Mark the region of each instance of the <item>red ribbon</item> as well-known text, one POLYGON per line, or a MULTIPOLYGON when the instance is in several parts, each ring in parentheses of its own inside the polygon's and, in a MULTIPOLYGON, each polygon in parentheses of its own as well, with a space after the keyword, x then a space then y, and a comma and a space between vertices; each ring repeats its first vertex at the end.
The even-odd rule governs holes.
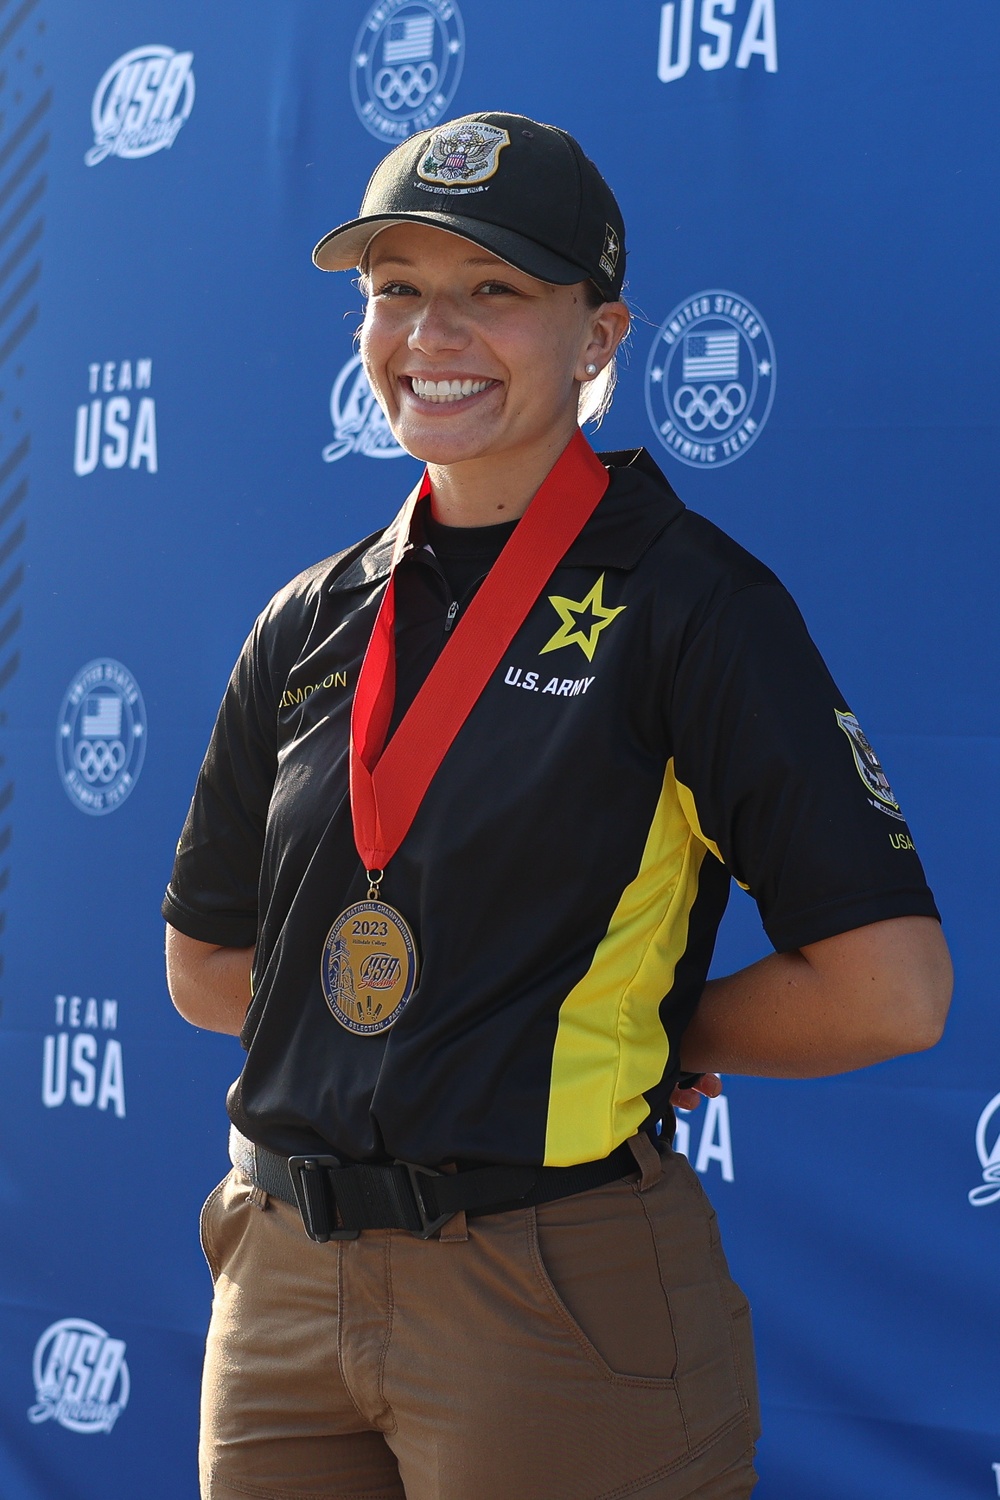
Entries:
POLYGON ((427 473, 402 510, 390 576, 360 672, 352 710, 350 757, 350 795, 356 847, 367 871, 382 870, 404 840, 432 778, 486 684, 554 570, 595 509, 609 484, 609 474, 578 429, 536 494, 452 634, 387 745, 386 740, 395 698, 395 567, 407 543, 413 509, 430 488, 427 473))

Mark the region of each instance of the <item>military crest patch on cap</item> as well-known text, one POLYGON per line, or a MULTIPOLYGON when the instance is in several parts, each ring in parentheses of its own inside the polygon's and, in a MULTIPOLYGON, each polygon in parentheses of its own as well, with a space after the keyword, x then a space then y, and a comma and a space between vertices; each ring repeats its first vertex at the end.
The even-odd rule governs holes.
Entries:
POLYGON ((417 166, 417 175, 424 181, 448 187, 477 185, 491 178, 498 169, 500 151, 511 142, 506 129, 479 122, 463 122, 456 125, 444 127, 431 135, 417 166))
POLYGON ((898 805, 879 759, 863 731, 856 716, 849 712, 835 711, 838 724, 850 740, 856 766, 861 778, 874 797, 898 812, 898 805))
POLYGON ((621 241, 616 231, 610 224, 606 224, 606 229, 603 249, 599 261, 600 267, 610 279, 614 280, 621 247, 621 241))

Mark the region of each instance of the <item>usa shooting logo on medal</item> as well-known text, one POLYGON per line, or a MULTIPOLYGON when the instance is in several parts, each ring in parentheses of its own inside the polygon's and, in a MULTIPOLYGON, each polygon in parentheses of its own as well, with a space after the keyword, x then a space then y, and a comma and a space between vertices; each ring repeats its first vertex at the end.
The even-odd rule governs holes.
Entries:
POLYGON ((462 16, 454 0, 378 0, 367 13, 355 39, 350 70, 350 87, 355 110, 366 129, 380 140, 396 144, 417 131, 430 128, 445 115, 458 86, 464 60, 465 40, 462 16))
POLYGON ((85 155, 86 165, 95 166, 111 155, 131 159, 148 156, 162 149, 171 147, 194 105, 195 87, 191 52, 177 52, 169 46, 149 45, 135 48, 118 58, 101 78, 94 95, 91 111, 95 142, 85 155))
POLYGON ((375 397, 363 368, 360 354, 355 354, 342 368, 333 384, 330 399, 330 414, 335 438, 322 449, 323 462, 336 462, 352 453, 371 458, 388 459, 408 456, 394 439, 385 416, 375 397))
POLYGON ((406 922, 389 904, 373 898, 350 905, 333 923, 324 945, 321 974, 324 995, 332 1014, 345 1028, 360 1034, 379 1034, 394 1025, 413 994, 419 969, 414 938, 406 922))
POLYGON ((71 801, 85 814, 99 816, 115 811, 132 792, 140 774, 145 754, 147 719, 141 692, 131 673, 119 662, 104 657, 87 663, 74 678, 61 704, 57 733, 57 758, 62 783, 71 801))
POLYGON ((647 364, 645 383, 647 414, 660 441, 670 454, 694 468, 722 467, 740 457, 755 443, 770 414, 775 388, 775 354, 771 336, 762 318, 750 303, 728 291, 710 290, 685 300, 670 313, 657 332, 647 364))

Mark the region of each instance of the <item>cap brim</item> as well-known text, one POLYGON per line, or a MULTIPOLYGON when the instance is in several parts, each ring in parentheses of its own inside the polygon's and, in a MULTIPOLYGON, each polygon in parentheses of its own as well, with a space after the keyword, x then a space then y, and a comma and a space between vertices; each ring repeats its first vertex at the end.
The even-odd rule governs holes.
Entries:
POLYGON ((402 212, 361 218, 339 226, 321 239, 311 254, 314 264, 324 271, 352 269, 359 266, 368 247, 377 234, 394 223, 409 222, 427 225, 464 238, 480 246, 516 268, 543 281, 559 285, 571 285, 589 278, 589 272, 527 237, 505 228, 462 215, 427 210, 419 212, 402 212))

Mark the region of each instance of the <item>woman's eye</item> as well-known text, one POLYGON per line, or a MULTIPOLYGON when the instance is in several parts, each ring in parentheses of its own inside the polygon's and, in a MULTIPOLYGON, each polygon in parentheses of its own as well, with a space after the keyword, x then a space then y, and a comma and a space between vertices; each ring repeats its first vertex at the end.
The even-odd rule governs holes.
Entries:
POLYGON ((417 290, 408 284, 400 282, 388 282, 376 288, 375 295, 393 297, 397 296, 418 295, 417 290))
POLYGON ((492 281, 484 283, 480 286, 479 291, 491 295, 514 294, 514 288, 504 283, 497 281, 492 281))

